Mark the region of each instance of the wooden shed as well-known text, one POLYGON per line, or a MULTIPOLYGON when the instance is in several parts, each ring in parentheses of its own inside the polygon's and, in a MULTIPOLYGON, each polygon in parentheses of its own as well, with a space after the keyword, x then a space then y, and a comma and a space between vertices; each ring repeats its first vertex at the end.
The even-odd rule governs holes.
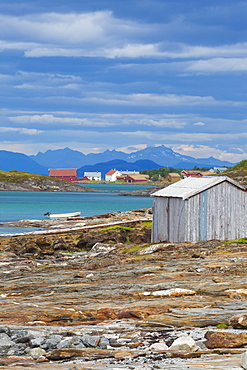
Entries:
POLYGON ((207 177, 197 178, 189 177, 151 194, 154 198, 153 207, 153 215, 152 242, 158 242, 162 241, 171 242, 180 242, 219 239, 217 240, 232 240, 247 236, 247 192, 242 186, 233 180, 227 177, 207 177))

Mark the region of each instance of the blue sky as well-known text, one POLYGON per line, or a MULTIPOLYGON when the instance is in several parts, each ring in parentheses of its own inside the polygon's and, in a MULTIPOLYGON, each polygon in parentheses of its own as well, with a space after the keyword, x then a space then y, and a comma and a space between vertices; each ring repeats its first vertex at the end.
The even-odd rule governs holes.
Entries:
POLYGON ((0 8, 0 149, 30 154, 67 147, 85 153, 102 152, 107 149, 113 149, 130 152, 150 146, 165 145, 182 154, 198 157, 213 157, 234 162, 247 158, 247 25, 247 1, 211 0, 200 1, 196 0, 51 0, 1 0, 0 8))

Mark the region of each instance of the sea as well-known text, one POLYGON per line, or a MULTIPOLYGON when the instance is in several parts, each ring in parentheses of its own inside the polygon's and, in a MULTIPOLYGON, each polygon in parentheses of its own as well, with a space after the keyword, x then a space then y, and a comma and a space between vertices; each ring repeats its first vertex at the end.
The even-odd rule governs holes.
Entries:
MULTIPOLYGON (((92 216, 109 212, 127 211, 132 209, 151 208, 153 200, 151 197, 129 196, 120 196, 119 193, 127 191, 149 188, 153 186, 141 185, 129 185, 101 184, 87 185, 83 184, 83 186, 106 191, 103 193, 84 192, 80 193, 76 192, 43 192, 21 191, 0 191, 0 223, 17 221, 22 220, 42 220, 47 218, 43 215, 47 212, 54 213, 63 213, 80 211, 82 216, 92 216)), ((39 230, 36 228, 25 228, 0 226, 0 234, 14 234, 39 230)))

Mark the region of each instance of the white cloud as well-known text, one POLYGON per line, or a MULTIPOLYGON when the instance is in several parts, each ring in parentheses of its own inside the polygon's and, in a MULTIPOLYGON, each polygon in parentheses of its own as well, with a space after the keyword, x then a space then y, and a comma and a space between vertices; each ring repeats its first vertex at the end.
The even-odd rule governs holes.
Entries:
POLYGON ((116 94, 113 96, 106 93, 102 93, 99 97, 95 96, 86 98, 84 100, 89 102, 93 102, 99 104, 107 105, 111 104, 112 105, 149 106, 156 106, 187 105, 212 105, 221 104, 218 100, 218 102, 211 96, 192 96, 184 95, 168 94, 160 95, 154 94, 144 93, 125 95, 116 94))
POLYGON ((144 125, 145 126, 165 127, 169 128, 173 128, 180 129, 185 127, 187 123, 182 121, 171 119, 162 119, 158 120, 150 119, 142 119, 141 121, 140 119, 140 124, 144 125))
POLYGON ((205 126, 205 123, 201 122, 197 122, 192 124, 195 126, 205 126))
POLYGON ((143 114, 85 114, 79 117, 72 117, 73 113, 63 112, 65 113, 59 112, 58 115, 52 114, 35 114, 12 116, 8 117, 9 121, 19 124, 32 125, 44 125, 43 130, 47 125, 51 125, 70 128, 75 127, 76 129, 80 127, 95 127, 131 126, 132 129, 134 126, 148 126, 158 128, 166 128, 183 129, 189 122, 188 118, 182 117, 178 115, 156 114, 157 115, 143 114))
POLYGON ((4 133, 13 132, 14 132, 25 135, 37 135, 42 133, 45 131, 34 129, 23 128, 7 127, 0 127, 0 132, 4 133))
POLYGON ((166 140, 177 142, 205 142, 218 141, 216 142, 232 141, 247 138, 247 133, 245 132, 233 133, 235 132, 229 133, 183 133, 185 132, 172 134, 165 132, 167 133, 160 133, 154 132, 156 133, 150 133, 152 139, 157 140, 166 140))
POLYGON ((211 73, 216 72, 230 72, 243 71, 247 71, 247 58, 216 58, 212 59, 204 60, 193 61, 195 62, 190 62, 190 64, 186 69, 185 67, 185 71, 190 72, 206 73, 209 72, 211 73))
POLYGON ((97 126, 111 126, 111 124, 104 121, 103 122, 97 121, 99 122, 94 122, 91 120, 87 118, 81 118, 61 117, 57 117, 51 114, 45 114, 41 115, 26 115, 13 117, 9 117, 9 120, 16 123, 35 124, 58 124, 69 125, 71 124, 75 126, 89 126, 89 127, 96 123, 97 126))
MULTIPOLYGON (((179 154, 191 156, 197 158, 207 158, 211 156, 212 156, 223 161, 228 161, 234 163, 240 162, 241 160, 246 159, 247 155, 246 153, 239 154, 235 153, 229 152, 205 145, 187 145, 189 144, 174 145, 168 144, 167 146, 171 148, 176 152, 181 153, 179 154)), ((239 151, 243 151, 240 148, 239 151)))
MULTIPOLYGON (((216 58, 214 64, 217 64, 217 58, 234 58, 235 62, 227 61, 224 68, 232 70, 245 70, 245 58, 247 58, 247 42, 212 46, 191 45, 184 43, 169 42, 169 27, 175 26, 171 24, 159 24, 143 23, 114 17, 112 11, 97 11, 85 13, 46 13, 33 15, 17 16, 0 15, 0 31, 1 35, 0 50, 10 49, 23 50, 26 57, 50 57, 54 56, 75 57, 89 56, 94 57, 117 58, 131 58, 150 57, 168 59, 207 59, 216 58), (233 63, 237 64, 234 69, 233 63)), ((203 60, 196 64, 192 64, 188 67, 188 71, 203 68, 203 60)), ((209 62, 208 68, 212 67, 209 62)))

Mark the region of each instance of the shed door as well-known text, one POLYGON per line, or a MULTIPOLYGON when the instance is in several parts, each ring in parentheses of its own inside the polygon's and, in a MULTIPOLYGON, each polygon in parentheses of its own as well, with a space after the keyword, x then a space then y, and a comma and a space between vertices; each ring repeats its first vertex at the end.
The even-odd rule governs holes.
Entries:
POLYGON ((204 192, 200 193, 200 218, 199 222, 200 228, 200 240, 207 240, 207 191, 202 191, 204 192))

